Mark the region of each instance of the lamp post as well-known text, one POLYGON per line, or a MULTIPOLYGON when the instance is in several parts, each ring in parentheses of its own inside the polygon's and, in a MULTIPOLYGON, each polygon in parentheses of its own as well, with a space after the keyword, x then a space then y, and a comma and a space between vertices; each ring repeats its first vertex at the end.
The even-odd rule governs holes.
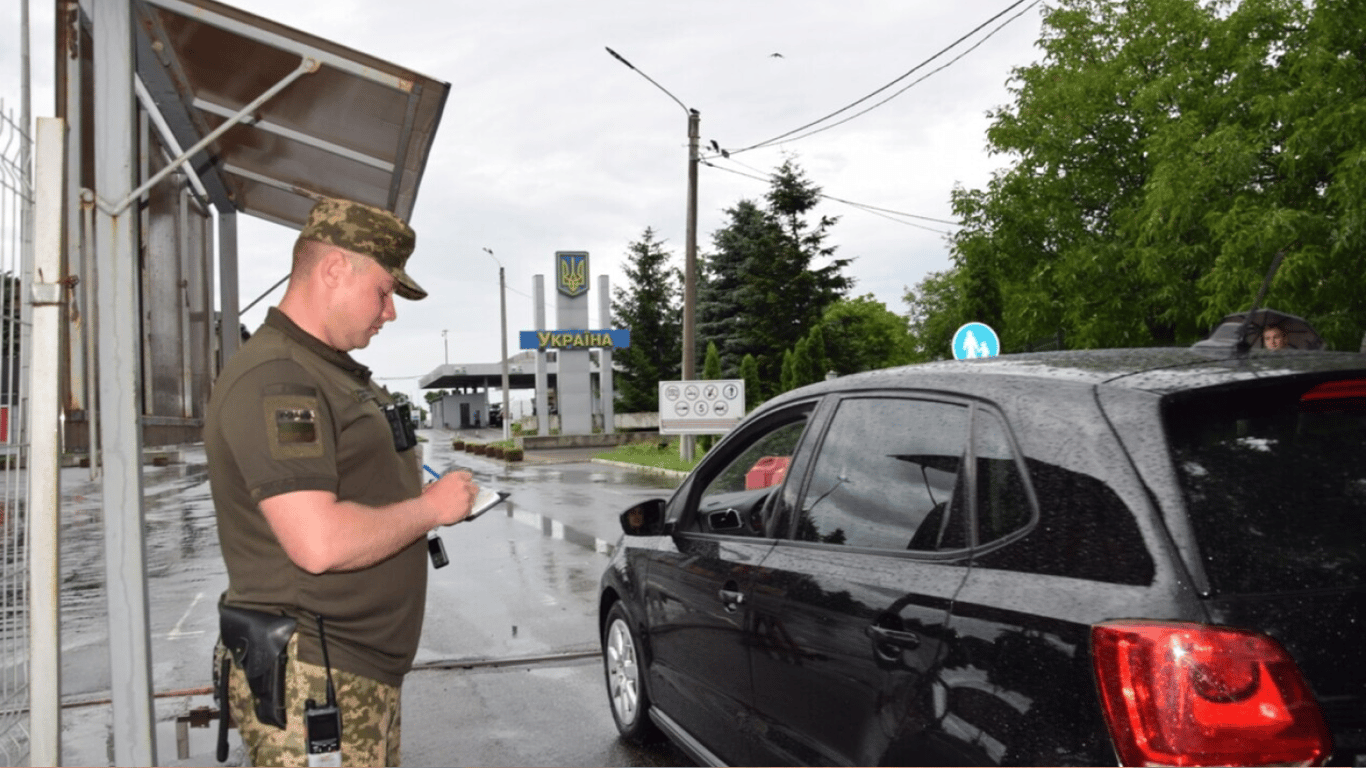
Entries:
POLYGON ((501 366, 502 380, 502 417, 503 437, 505 441, 510 439, 509 371, 507 340, 508 335, 507 330, 505 276, 504 267, 491 249, 483 246, 483 250, 499 264, 500 307, 502 334, 502 362, 501 366))
POLYGON ((441 331, 443 339, 443 346, 445 350, 444 359, 445 364, 449 366, 449 358, 448 343, 447 338, 448 330, 444 329, 441 331))
MULTIPOLYGON (((697 211, 700 119, 700 114, 697 110, 688 108, 683 102, 609 47, 608 53, 623 64, 640 75, 668 96, 684 110, 688 117, 688 129, 689 146, 684 278, 682 376, 684 380, 694 380, 695 368, 696 247, 697 211)), ((683 435, 680 453, 682 460, 692 460, 694 452, 694 436, 683 435)))

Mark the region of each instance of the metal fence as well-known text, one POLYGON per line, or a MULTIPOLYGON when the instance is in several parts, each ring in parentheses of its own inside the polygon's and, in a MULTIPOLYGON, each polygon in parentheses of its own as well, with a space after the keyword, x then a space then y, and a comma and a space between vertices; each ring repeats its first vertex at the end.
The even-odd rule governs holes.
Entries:
POLYGON ((27 540, 27 442, 23 426, 26 378, 22 374, 23 305, 22 294, 24 254, 29 249, 34 196, 27 160, 31 155, 30 138, 0 101, 0 765, 27 765, 29 750, 29 636, 30 614, 28 588, 29 556, 27 540))

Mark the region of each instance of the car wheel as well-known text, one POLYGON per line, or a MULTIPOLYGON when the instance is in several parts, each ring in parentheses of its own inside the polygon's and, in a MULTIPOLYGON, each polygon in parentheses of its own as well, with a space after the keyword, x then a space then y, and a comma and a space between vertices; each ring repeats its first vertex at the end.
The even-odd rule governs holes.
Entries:
POLYGON ((649 716, 650 702, 642 666, 643 657, 635 633, 622 605, 619 601, 613 605, 608 614, 602 637, 606 686, 613 718, 622 737, 637 743, 656 741, 660 735, 649 716))

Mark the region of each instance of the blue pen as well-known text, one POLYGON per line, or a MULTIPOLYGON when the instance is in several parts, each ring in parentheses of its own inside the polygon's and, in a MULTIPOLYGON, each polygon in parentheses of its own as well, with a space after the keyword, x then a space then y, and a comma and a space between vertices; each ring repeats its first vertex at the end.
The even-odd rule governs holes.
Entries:
POLYGON ((437 480, 441 479, 441 475, 428 465, 423 464, 423 468, 429 473, 437 480))

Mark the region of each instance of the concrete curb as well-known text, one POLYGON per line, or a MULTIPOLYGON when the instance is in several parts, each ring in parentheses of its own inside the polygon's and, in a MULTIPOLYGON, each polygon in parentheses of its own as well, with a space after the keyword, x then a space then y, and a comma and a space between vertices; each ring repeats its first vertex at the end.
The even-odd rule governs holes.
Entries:
POLYGON ((607 465, 634 470, 645 473, 659 475, 681 479, 685 478, 690 474, 688 471, 664 469, 631 463, 597 458, 593 458, 590 462, 594 463, 607 465))

